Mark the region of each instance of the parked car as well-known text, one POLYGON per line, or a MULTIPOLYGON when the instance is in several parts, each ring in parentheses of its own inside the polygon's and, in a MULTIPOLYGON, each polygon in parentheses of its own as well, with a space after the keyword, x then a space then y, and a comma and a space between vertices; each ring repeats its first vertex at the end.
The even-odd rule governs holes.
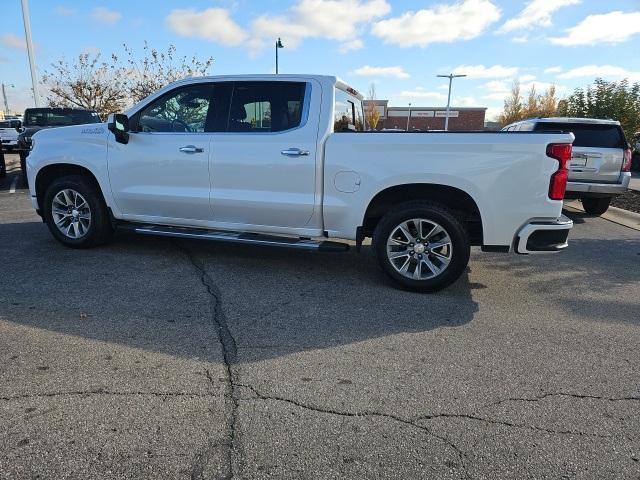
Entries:
POLYGON ((100 118, 96 112, 92 110, 71 108, 45 107, 47 108, 32 108, 26 109, 23 117, 22 128, 17 139, 17 147, 20 157, 22 171, 26 174, 26 165, 25 161, 30 151, 32 143, 32 136, 40 130, 74 125, 88 124, 92 124, 101 122, 100 118))
POLYGON ((0 178, 2 178, 6 177, 7 172, 6 171, 6 165, 4 153, 3 148, 1 142, 0 144, 0 178))
POLYGON ((632 157, 631 147, 627 141, 619 122, 611 120, 557 117, 559 118, 536 118, 514 123, 503 128, 503 131, 528 132, 569 132, 574 133, 573 154, 569 167, 569 175, 566 193, 566 198, 576 198, 581 200, 584 210, 591 215, 600 215, 606 212, 613 198, 627 191, 631 176, 630 172, 632 157))
POLYGON ((640 171, 640 132, 636 132, 634 135, 633 146, 632 160, 631 171, 640 171))
POLYGON ((544 132, 520 137, 494 133, 401 133, 363 132, 362 95, 334 77, 298 75, 249 75, 245 76, 192 78, 173 83, 131 108, 126 114, 111 115, 107 123, 36 132, 27 167, 32 203, 58 241, 69 247, 86 248, 106 241, 116 226, 151 235, 202 239, 313 250, 344 251, 349 246, 340 239, 355 240, 357 247, 369 236, 381 268, 404 288, 432 292, 453 283, 466 269, 472 244, 489 251, 529 253, 564 250, 572 222, 561 214, 573 134, 544 132))
POLYGON ((0 122, 0 142, 6 151, 10 151, 14 149, 17 145, 18 131, 21 127, 21 121, 16 119, 6 119, 1 121, 0 122))

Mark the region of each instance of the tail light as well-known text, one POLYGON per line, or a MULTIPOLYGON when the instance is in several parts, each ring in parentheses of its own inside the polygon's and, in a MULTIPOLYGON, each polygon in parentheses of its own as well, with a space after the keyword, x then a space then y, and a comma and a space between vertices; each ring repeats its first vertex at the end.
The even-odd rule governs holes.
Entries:
POLYGON ((624 155, 623 159, 622 172, 630 172, 631 170, 632 158, 632 152, 631 148, 628 148, 624 150, 624 155))
POLYGON ((547 148, 546 155, 559 161, 559 168, 551 177, 548 196, 552 200, 563 200, 564 198, 568 176, 567 164, 571 160, 572 154, 572 144, 550 144, 547 148))

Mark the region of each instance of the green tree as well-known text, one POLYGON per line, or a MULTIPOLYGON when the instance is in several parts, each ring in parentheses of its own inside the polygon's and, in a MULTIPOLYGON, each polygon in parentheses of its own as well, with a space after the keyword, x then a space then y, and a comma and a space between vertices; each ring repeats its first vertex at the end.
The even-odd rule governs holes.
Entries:
POLYGON ((630 84, 627 79, 618 82, 605 80, 598 78, 590 85, 585 88, 578 88, 568 97, 565 102, 561 102, 561 115, 566 116, 584 118, 591 118, 612 119, 620 122, 627 138, 632 139, 635 133, 640 131, 640 83, 630 84))
POLYGON ((522 100, 520 89, 520 84, 518 80, 514 80, 509 96, 505 99, 503 111, 499 117, 498 120, 503 126, 520 120, 522 119, 524 110, 522 100))

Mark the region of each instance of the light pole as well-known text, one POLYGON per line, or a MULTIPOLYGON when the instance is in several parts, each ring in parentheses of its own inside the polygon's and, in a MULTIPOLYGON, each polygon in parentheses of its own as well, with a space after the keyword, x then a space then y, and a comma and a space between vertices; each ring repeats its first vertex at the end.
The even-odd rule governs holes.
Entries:
POLYGON ((276 69, 276 74, 279 74, 278 54, 278 50, 282 48, 284 48, 284 46, 282 43, 280 38, 278 38, 275 44, 275 49, 276 69))
POLYGON ((408 106, 409 106, 408 115, 406 131, 408 132, 409 130, 411 114, 411 103, 409 103, 408 106))
POLYGON ((449 78, 449 83, 448 98, 445 116, 445 126, 444 131, 448 131, 449 116, 450 110, 450 102, 451 98, 452 82, 453 78, 459 78, 468 76, 466 75, 458 75, 450 74, 448 75, 437 75, 437 77, 445 78, 449 78))
POLYGON ((34 52, 32 40, 29 12, 28 5, 28 0, 21 0, 24 26, 29 61, 32 81, 32 85, 34 98, 35 106, 39 108, 39 95, 37 85, 38 82, 37 77, 34 52))
MULTIPOLYGON (((6 84, 2 83, 2 92, 4 103, 4 110, 7 115, 10 113, 9 110, 7 98, 6 94, 5 85, 6 84)), ((8 87, 16 87, 12 84, 9 84, 8 87)))

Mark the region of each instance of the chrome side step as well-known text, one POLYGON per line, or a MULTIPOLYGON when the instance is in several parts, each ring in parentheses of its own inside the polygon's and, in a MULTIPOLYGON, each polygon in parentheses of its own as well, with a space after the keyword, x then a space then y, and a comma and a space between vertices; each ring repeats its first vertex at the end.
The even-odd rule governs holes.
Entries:
POLYGON ((316 241, 309 239, 305 239, 264 235, 249 233, 240 233, 166 226, 146 226, 142 227, 135 227, 134 231, 139 234, 204 240, 279 247, 327 252, 348 252, 350 245, 343 243, 328 241, 316 241))

